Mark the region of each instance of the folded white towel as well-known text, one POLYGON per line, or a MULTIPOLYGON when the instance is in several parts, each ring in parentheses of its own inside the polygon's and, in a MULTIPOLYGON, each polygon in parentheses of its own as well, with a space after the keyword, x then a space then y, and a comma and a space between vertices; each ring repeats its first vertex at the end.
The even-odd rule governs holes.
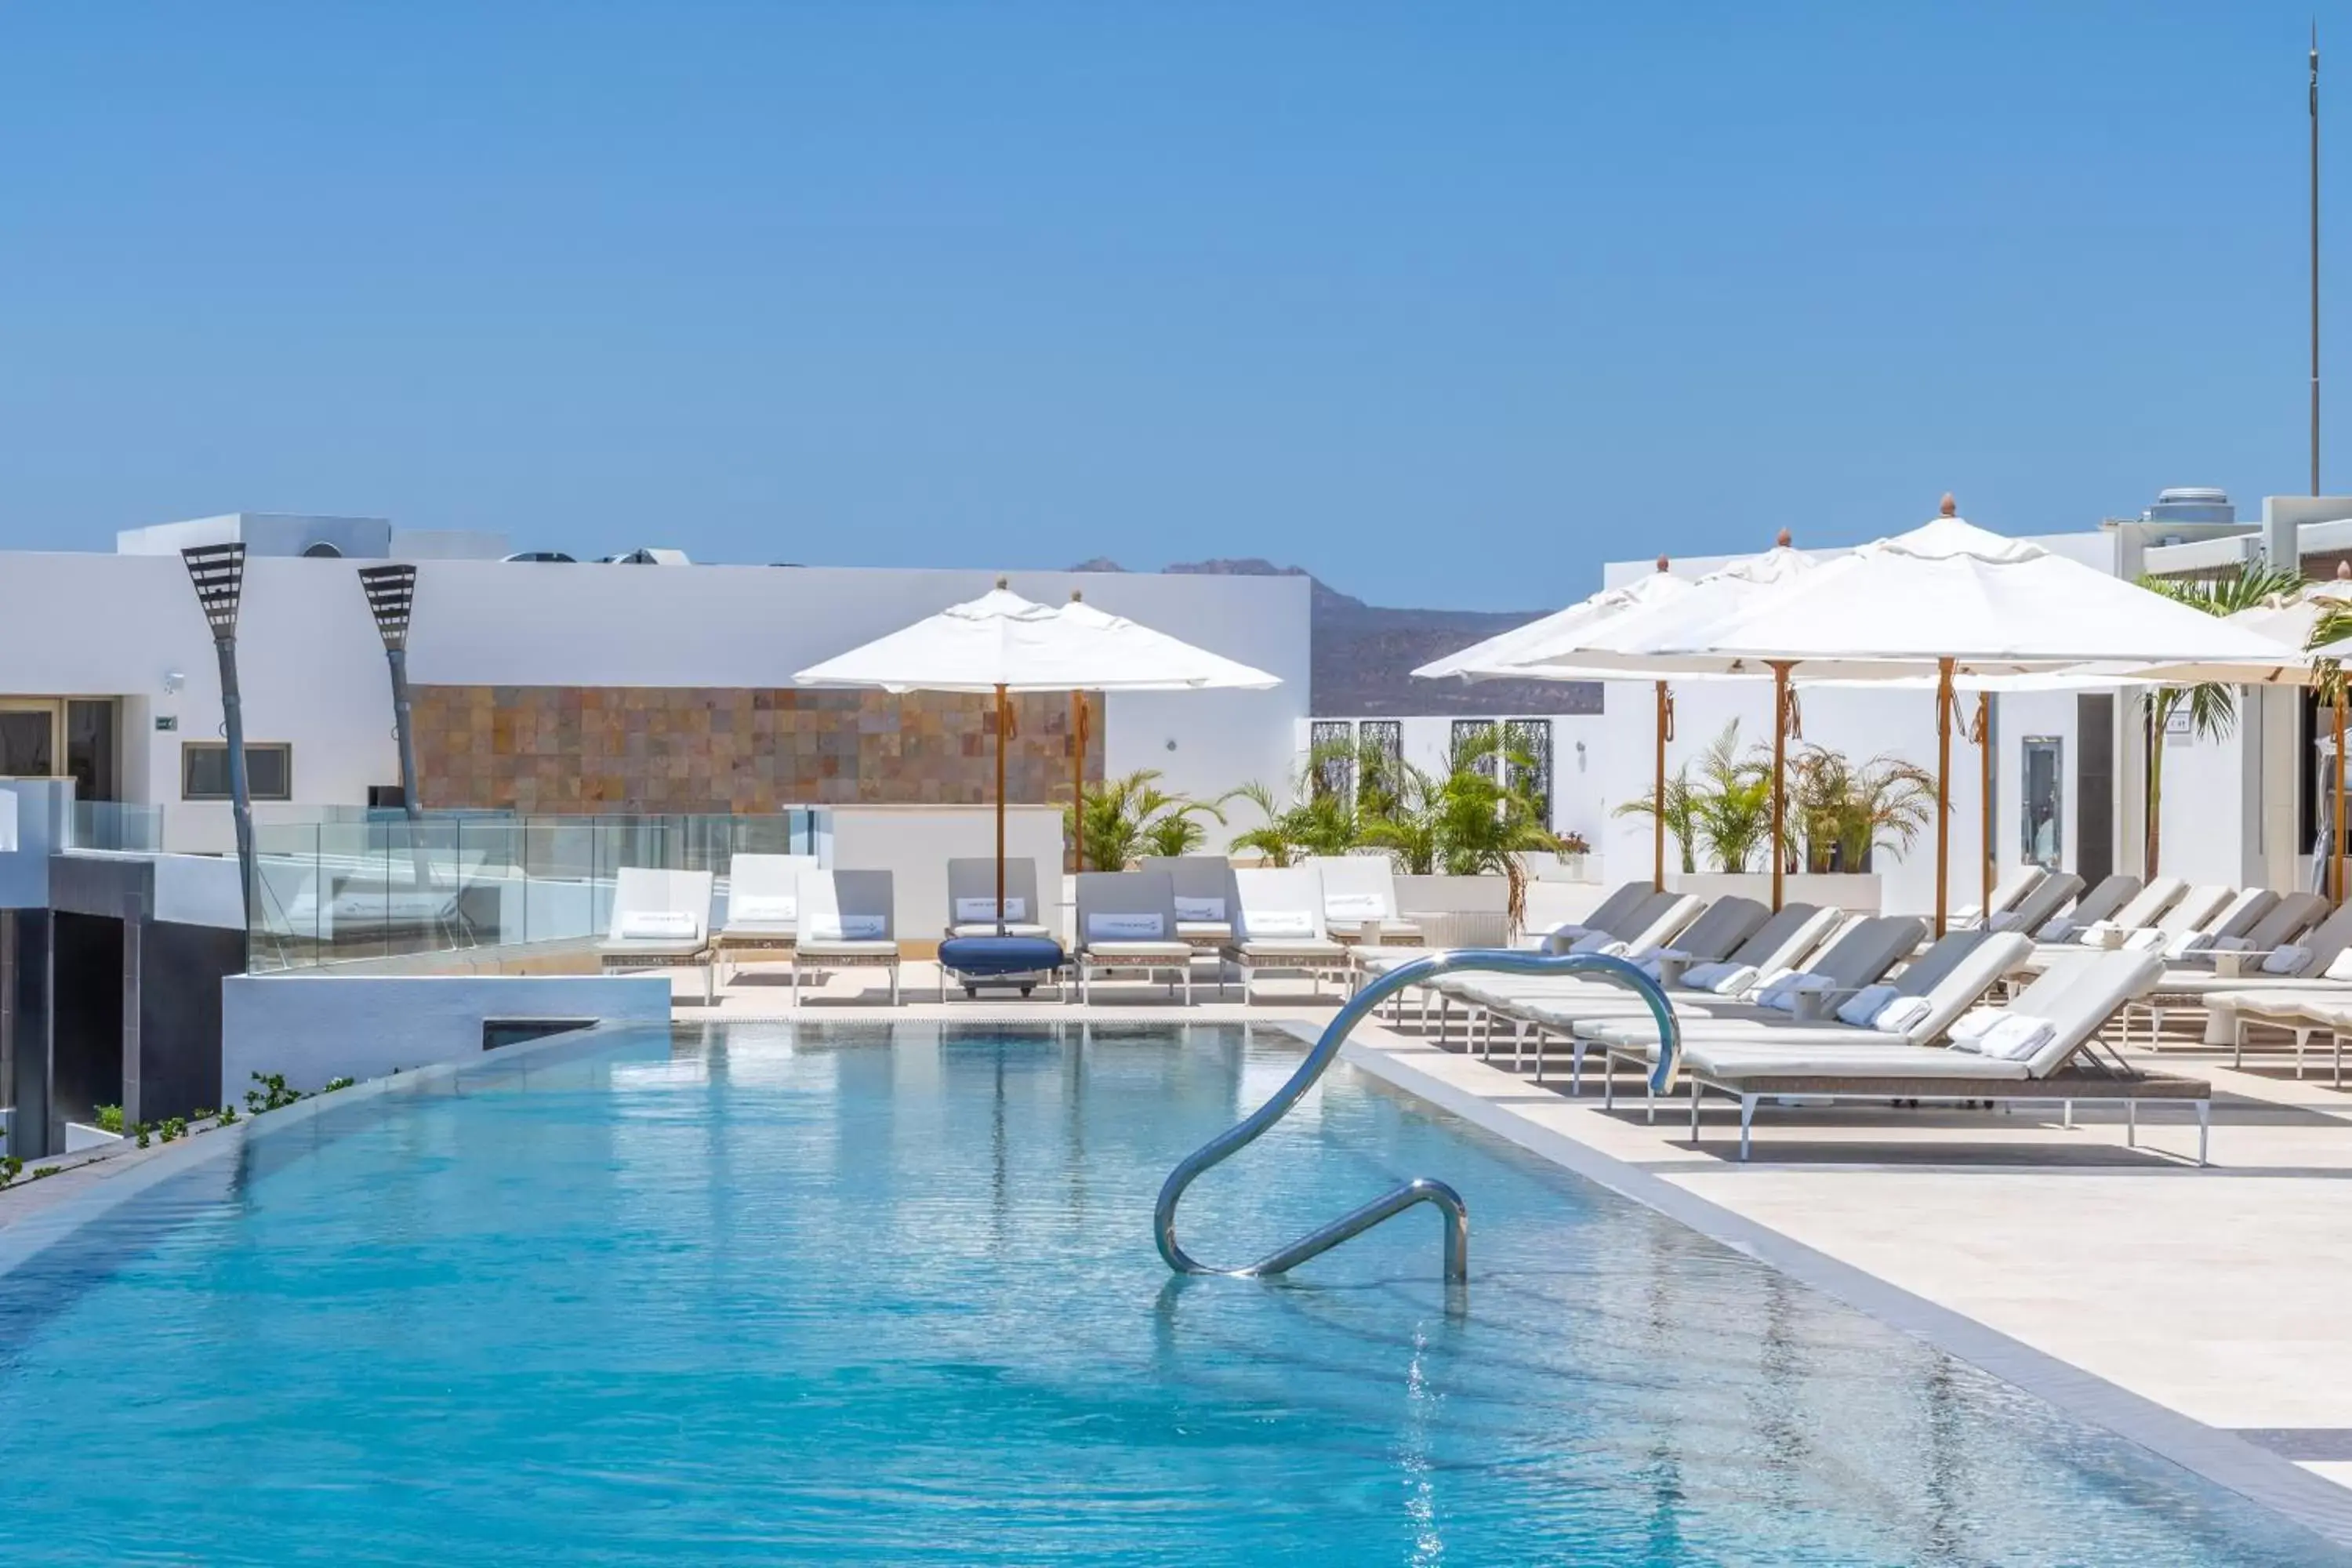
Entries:
POLYGON ((1624 944, 1606 931, 1594 931, 1578 938, 1569 947, 1568 952, 1579 953, 1612 952, 1622 954, 1624 950, 1624 944))
POLYGON ((2175 934, 2165 947, 2166 956, 2175 959, 2184 958, 2192 953, 2208 950, 2214 946, 2218 939, 2210 933, 2191 931, 2175 934))
POLYGON ((2347 948, 2330 962, 2324 972, 2325 978, 2336 981, 2352 980, 2352 948, 2347 948))
POLYGON ((1226 920, 1225 900, 1221 898, 1190 898, 1179 895, 1174 900, 1178 920, 1183 921, 1215 923, 1226 920))
POLYGON ((1899 996, 1882 1006, 1871 1018, 1871 1027, 1889 1033, 1906 1033, 1929 1016, 1934 1009, 1932 1002, 1925 996, 1899 996))
POLYGON ((1089 911, 1087 934, 1090 941, 1150 941, 1162 939, 1165 934, 1165 917, 1160 912, 1110 911, 1089 911))
POLYGON ((1952 1042, 1962 1048, 1975 1049, 1974 1044, 2009 1015, 2003 1009, 1989 1006, 1980 1006, 1972 1009, 1955 1021, 1948 1032, 1952 1042))
POLYGON ((2033 933, 2037 941, 2047 942, 2063 942, 2071 939, 2079 927, 2068 915, 2059 915, 2048 921, 2033 933))
POLYGON ((2056 1026, 2050 1019, 2010 1012, 1977 1039, 1976 1047, 1984 1056, 2010 1060, 2027 1060, 2055 1037, 2056 1026))
POLYGON ((1720 992, 1725 989, 1723 983, 1734 975, 1744 973, 1752 978, 1753 967, 1736 964, 1728 962, 1714 962, 1696 964, 1685 970, 1682 977, 1682 985, 1686 988, 1720 992))
POLYGON ((1997 933, 2020 929, 2025 922, 2025 917, 2015 910, 1998 912, 1987 924, 1990 931, 1997 933))
POLYGON ((1274 939, 1312 939, 1316 934, 1316 920, 1312 911, 1302 910, 1244 910, 1242 924, 1247 940, 1274 939))
POLYGON ((1862 988, 1838 1006, 1836 1015, 1841 1021, 1857 1027, 1870 1027, 1878 1012, 1901 994, 1894 985, 1881 984, 1862 988))
POLYGON ((2126 932, 2116 945, 2123 951, 2144 952, 2155 951, 2166 944, 2167 933, 2156 928, 2143 928, 2126 932))
POLYGON ((2077 929, 2072 939, 2080 945, 2105 950, 2118 947, 2128 934, 2126 928, 2112 921, 2100 921, 2077 929))
POLYGON ((2290 975, 2300 973, 2312 956, 2309 949, 2295 944, 2286 944, 2275 949, 2263 960, 2261 968, 2266 973, 2290 975))
POLYGON ((2253 944, 2249 937, 2239 935, 2216 937, 2211 944, 2212 950, 2241 952, 2252 950, 2253 944))

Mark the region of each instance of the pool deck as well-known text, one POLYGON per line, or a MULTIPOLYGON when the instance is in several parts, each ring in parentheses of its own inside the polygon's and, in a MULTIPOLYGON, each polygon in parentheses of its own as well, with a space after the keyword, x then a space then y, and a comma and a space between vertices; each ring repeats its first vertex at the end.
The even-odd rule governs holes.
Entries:
MULTIPOLYGON (((1590 1077, 1581 1099, 1387 1025, 1367 1023, 1349 1047, 1350 1059, 1378 1076, 1588 1173, 1633 1173, 1620 1186, 1654 1178, 1702 1227, 1736 1244, 1744 1226, 1851 1272, 1846 1287, 1818 1279, 1868 1310, 1900 1321, 1904 1296, 1994 1332, 1955 1352, 2032 1386, 2000 1342, 2084 1374, 2074 1409, 2145 1439, 2152 1415, 2179 1416, 2154 1445, 2205 1470, 2258 1453, 2339 1484, 2343 1527, 2352 1528, 2352 1312, 2345 1303, 2352 1259, 2352 1094, 2290 1077, 2282 1058, 2232 1072, 2224 1057, 2169 1048, 2151 1064, 2215 1083, 2210 1169, 2194 1167, 2195 1131, 2187 1108, 2144 1110, 2137 1149, 2127 1148, 2119 1110, 2080 1107, 2070 1129, 2053 1106, 2000 1113, 1861 1107, 1760 1111, 1750 1163, 1738 1163, 1736 1113, 1727 1099, 1706 1103, 1698 1145, 1688 1142, 1688 1102, 1679 1099, 1647 1123, 1638 1090, 1605 1113, 1590 1077)), ((1205 999, 1190 1009, 1169 1007, 1156 987, 1105 984, 1092 1006, 1062 1006, 1045 994, 1024 1002, 938 1002, 929 966, 908 965, 906 1005, 882 1009, 878 975, 838 975, 797 1013, 753 972, 707 1009, 681 981, 678 1020, 857 1016, 1239 1020, 1319 1027, 1335 1004, 1311 1000, 1303 981, 1262 982, 1257 1006, 1205 999)))

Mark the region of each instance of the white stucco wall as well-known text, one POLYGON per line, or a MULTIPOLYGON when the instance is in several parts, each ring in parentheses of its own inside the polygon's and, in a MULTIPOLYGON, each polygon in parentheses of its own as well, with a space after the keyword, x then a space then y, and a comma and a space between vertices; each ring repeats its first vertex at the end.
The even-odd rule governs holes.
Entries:
POLYGON ((229 976, 223 981, 222 1102, 240 1104, 255 1073, 282 1073, 295 1089, 312 1091, 339 1075, 362 1080, 405 1068, 481 1057, 483 1023, 491 1018, 580 1018, 667 1025, 673 989, 667 974, 597 976, 434 975, 337 975, 291 973, 229 976))

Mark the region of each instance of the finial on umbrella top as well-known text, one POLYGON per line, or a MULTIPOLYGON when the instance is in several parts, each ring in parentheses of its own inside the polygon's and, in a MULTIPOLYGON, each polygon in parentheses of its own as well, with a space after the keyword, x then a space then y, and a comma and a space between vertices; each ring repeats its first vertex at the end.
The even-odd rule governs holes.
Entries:
POLYGON ((1655 569, 1662 574, 1670 571, 1670 563, 1667 555, 1662 553, 1656 558, 1655 569))
POLYGON ((1792 533, 1789 529, 1784 527, 1779 531, 1776 539, 1776 546, 1781 548, 1788 548, 1792 546, 1792 533))
POLYGON ((1939 516, 1946 518, 1957 517, 1957 504, 1954 495, 1948 490, 1942 497, 1939 506, 1939 516))

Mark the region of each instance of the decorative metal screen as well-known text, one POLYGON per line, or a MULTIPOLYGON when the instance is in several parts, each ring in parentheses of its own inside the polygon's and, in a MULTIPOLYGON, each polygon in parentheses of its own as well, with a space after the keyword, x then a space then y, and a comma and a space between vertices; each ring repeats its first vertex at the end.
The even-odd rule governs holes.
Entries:
MULTIPOLYGON (((1481 742, 1489 742, 1496 728, 1495 721, 1455 719, 1451 725, 1451 760, 1457 763, 1467 750, 1481 742)), ((1498 759, 1490 752, 1480 763, 1480 770, 1494 778, 1498 759)))
POLYGON ((1311 788, 1318 798, 1336 794, 1343 800, 1349 798, 1352 791, 1354 725, 1347 721, 1315 721, 1310 723, 1310 749, 1313 775, 1311 788))
POLYGON ((1535 804, 1537 824, 1548 828, 1551 819, 1553 772, 1553 728, 1549 719, 1512 719, 1506 721, 1504 747, 1510 763, 1508 783, 1513 789, 1525 793, 1535 804))

